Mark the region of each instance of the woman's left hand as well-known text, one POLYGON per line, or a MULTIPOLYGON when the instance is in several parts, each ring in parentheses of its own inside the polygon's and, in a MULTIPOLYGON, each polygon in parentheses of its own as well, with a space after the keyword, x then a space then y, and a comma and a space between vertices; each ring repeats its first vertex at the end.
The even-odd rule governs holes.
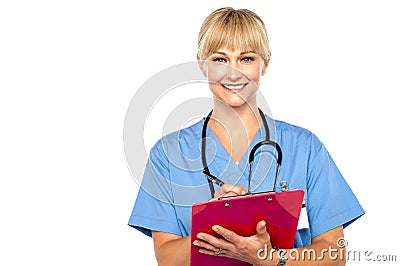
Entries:
POLYGON ((265 252, 270 252, 272 248, 270 240, 270 236, 267 231, 265 221, 259 221, 256 226, 256 234, 249 237, 243 237, 230 230, 218 225, 214 225, 211 229, 224 238, 219 238, 206 233, 199 233, 196 238, 199 238, 192 243, 200 248, 199 252, 215 256, 224 256, 244 261, 254 265, 269 265, 268 261, 269 259, 271 263, 270 265, 276 265, 277 261, 270 258, 269 253, 265 257, 265 252))

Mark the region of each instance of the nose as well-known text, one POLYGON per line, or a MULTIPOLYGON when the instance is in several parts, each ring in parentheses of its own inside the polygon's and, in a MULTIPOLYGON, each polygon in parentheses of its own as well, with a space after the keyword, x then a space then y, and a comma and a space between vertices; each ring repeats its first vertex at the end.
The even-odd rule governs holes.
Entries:
POLYGON ((227 67, 226 75, 227 79, 232 80, 230 81, 235 81, 241 79, 243 74, 242 73, 242 72, 235 68, 230 66, 227 67))

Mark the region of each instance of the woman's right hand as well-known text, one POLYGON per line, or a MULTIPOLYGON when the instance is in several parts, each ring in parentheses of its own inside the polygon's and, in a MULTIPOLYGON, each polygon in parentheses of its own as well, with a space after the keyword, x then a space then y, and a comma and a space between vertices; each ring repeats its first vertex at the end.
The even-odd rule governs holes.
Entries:
POLYGON ((214 198, 209 201, 211 201, 215 200, 221 197, 235 196, 244 195, 246 192, 246 187, 233 184, 226 183, 220 187, 215 193, 214 198))

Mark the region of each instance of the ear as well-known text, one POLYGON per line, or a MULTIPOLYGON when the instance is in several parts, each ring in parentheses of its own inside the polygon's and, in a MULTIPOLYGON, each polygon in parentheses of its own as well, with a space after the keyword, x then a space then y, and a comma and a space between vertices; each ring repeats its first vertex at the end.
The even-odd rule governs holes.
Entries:
POLYGON ((266 70, 269 64, 270 59, 266 60, 265 60, 263 65, 262 66, 262 70, 261 75, 263 76, 266 72, 266 70))
POLYGON ((200 69, 203 75, 203 76, 207 78, 207 76, 205 64, 204 60, 200 60, 202 59, 198 56, 200 55, 197 55, 197 61, 200 69))

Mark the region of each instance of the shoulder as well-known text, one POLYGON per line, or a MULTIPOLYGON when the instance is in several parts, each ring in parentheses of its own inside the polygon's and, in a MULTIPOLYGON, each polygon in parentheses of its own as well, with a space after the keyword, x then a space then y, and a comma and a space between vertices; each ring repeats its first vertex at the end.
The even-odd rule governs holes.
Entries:
POLYGON ((274 120, 277 135, 278 134, 279 135, 296 137, 305 138, 305 139, 310 138, 316 137, 314 133, 307 129, 303 127, 279 120, 274 120))
POLYGON ((285 146, 289 146, 294 147, 297 149, 303 149, 317 151, 321 149, 323 145, 319 138, 311 131, 303 127, 285 122, 280 120, 274 120, 275 124, 276 133, 278 142, 282 143, 285 146))
POLYGON ((194 156, 194 157, 198 156, 199 149, 201 141, 201 134, 203 122, 205 120, 201 119, 200 120, 191 125, 178 130, 172 132, 160 138, 152 148, 149 154, 156 153, 162 153, 165 157, 165 154, 168 157, 179 151, 180 154, 184 153, 185 155, 190 157, 194 156))

